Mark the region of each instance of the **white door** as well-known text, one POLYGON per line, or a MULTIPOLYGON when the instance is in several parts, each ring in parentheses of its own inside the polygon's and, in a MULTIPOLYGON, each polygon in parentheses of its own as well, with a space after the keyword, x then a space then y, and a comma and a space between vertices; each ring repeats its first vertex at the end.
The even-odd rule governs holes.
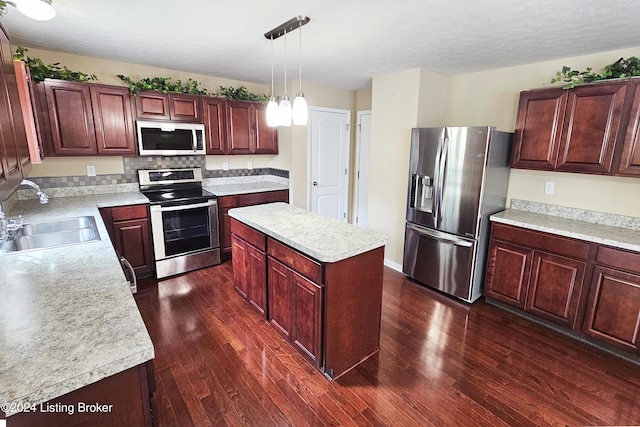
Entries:
POLYGON ((371 111, 358 111, 356 159, 356 184, 353 222, 359 226, 366 228, 368 223, 368 195, 370 171, 371 111))
POLYGON ((310 114, 310 169, 310 202, 311 210, 325 216, 343 221, 347 221, 348 177, 349 146, 350 142, 349 132, 350 110, 310 107, 310 114))

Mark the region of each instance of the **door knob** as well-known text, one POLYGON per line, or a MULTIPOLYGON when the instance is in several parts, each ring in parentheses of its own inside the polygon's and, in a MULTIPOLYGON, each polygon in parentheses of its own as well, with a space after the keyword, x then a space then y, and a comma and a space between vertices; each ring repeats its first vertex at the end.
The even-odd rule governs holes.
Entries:
POLYGON ((318 182, 316 181, 315 181, 311 184, 314 186, 318 186, 318 182))

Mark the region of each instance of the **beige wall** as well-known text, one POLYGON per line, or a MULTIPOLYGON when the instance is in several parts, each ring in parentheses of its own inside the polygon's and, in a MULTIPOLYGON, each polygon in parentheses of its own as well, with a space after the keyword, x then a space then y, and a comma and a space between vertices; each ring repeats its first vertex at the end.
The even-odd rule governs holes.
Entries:
MULTIPOLYGON (((387 235, 389 239, 385 255, 388 264, 398 267, 402 263, 410 133, 410 127, 444 125, 492 125, 501 130, 514 131, 519 91, 550 85, 551 79, 564 64, 581 71, 591 66, 598 73, 598 67, 613 62, 621 57, 640 56, 640 48, 634 48, 583 56, 454 76, 443 76, 423 70, 414 69, 387 75, 374 77, 372 88, 372 143, 371 166, 372 173, 369 203, 370 227, 387 235)), ((640 217, 640 179, 596 176, 592 175, 515 170, 511 171, 508 202, 516 198, 585 209, 640 217), (544 195, 544 186, 547 181, 555 181, 555 195, 544 195)))

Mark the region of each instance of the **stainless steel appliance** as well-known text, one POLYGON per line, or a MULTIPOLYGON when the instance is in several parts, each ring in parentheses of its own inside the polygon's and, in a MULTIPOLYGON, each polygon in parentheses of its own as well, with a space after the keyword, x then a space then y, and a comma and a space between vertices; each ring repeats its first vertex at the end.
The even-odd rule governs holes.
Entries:
POLYGON ((150 217, 157 278, 162 278, 220 263, 220 252, 217 197, 202 188, 202 174, 200 168, 182 169, 138 170, 140 191, 150 200, 150 217))
POLYGON ((161 155, 165 156, 180 155, 193 155, 206 154, 206 146, 204 140, 205 129, 203 124, 171 122, 151 121, 138 120, 136 123, 139 152, 140 155, 161 155))
POLYGON ((489 216, 505 208, 513 134, 497 131, 491 127, 439 127, 435 128, 417 128, 412 130, 403 267, 403 272, 417 281, 468 302, 473 302, 481 295, 489 234, 489 216))

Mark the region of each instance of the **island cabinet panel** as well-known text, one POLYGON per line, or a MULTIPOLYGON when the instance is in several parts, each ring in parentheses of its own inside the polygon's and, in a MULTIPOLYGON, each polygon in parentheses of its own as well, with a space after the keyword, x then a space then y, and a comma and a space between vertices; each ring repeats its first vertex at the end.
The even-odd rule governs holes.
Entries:
POLYGON ((239 294, 252 305, 262 314, 266 317, 267 302, 266 291, 266 256, 265 252, 247 242, 241 238, 234 234, 232 237, 232 249, 234 253, 233 261, 234 273, 234 287, 239 294))
POLYGON ((527 168, 543 170, 555 170, 560 140, 561 128, 566 106, 568 92, 564 89, 554 88, 555 89, 539 90, 522 92, 519 101, 512 166, 519 168, 527 168))
POLYGON ((572 89, 568 96, 566 112, 563 125, 558 159, 557 170, 564 171, 607 174, 611 172, 615 142, 618 135, 627 86, 625 82, 580 86, 572 89))
POLYGON ((635 352, 640 352, 640 254, 607 247, 600 246, 592 279, 587 309, 583 326, 583 333, 601 340, 616 347, 635 352))
POLYGON ((484 295, 563 326, 574 329, 578 328, 580 302, 584 299, 586 262, 589 255, 590 245, 584 242, 530 230, 525 230, 501 224, 493 223, 488 262, 486 273, 484 295))
MULTIPOLYGON (((382 289, 384 246, 333 262, 321 262, 271 236, 266 236, 266 272, 262 272, 266 280, 267 321, 315 367, 331 380, 337 378, 369 357, 379 351, 382 302, 382 289)), ((250 230, 262 236, 260 240, 264 239, 264 234, 233 218, 231 220, 234 275, 236 281, 247 280, 248 272, 245 261, 250 257, 245 247, 250 246, 242 236, 251 236, 250 230)), ((262 270, 261 266, 253 273, 257 276, 262 270)), ((254 261, 255 265, 262 265, 260 260, 254 261)), ((236 284, 240 288, 247 287, 236 284)))
POLYGON ((636 176, 640 176, 640 82, 636 82, 633 86, 634 92, 631 110, 623 143, 620 163, 617 171, 619 175, 636 176))
POLYGON ((155 385, 152 362, 149 361, 98 381, 49 401, 36 405, 37 411, 31 412, 21 412, 9 417, 6 425, 17 427, 27 427, 37 426, 60 427, 87 426, 97 427, 128 426, 139 426, 150 427, 154 425, 159 425, 156 419, 154 423, 152 409, 154 402, 155 385))

